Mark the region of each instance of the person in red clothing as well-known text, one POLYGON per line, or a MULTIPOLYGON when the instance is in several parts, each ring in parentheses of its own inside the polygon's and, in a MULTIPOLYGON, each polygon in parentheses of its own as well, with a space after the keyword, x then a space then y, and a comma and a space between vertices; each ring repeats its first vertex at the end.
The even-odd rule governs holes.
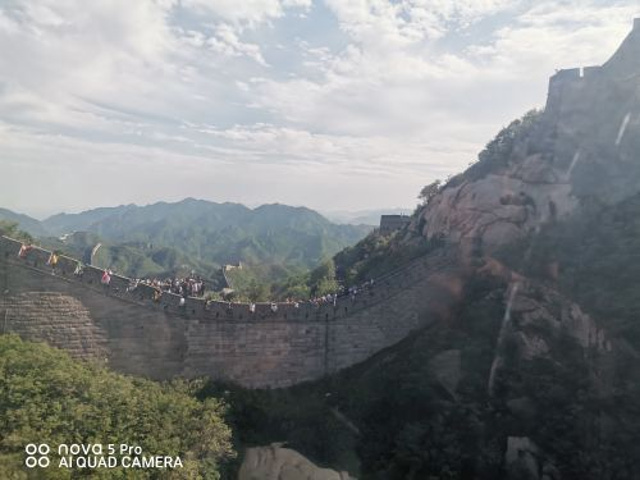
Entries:
POLYGON ((33 248, 31 245, 27 245, 23 244, 22 245, 18 254, 20 258, 24 259, 26 258, 28 254, 33 248))

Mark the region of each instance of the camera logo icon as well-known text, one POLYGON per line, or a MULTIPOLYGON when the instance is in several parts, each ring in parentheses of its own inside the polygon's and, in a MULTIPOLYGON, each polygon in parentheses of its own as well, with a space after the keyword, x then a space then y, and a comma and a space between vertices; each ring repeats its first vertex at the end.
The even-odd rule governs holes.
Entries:
POLYGON ((34 467, 47 468, 50 464, 50 460, 48 456, 50 451, 50 447, 46 444, 29 444, 24 448, 27 455, 25 460, 25 464, 27 468, 36 468, 34 467))

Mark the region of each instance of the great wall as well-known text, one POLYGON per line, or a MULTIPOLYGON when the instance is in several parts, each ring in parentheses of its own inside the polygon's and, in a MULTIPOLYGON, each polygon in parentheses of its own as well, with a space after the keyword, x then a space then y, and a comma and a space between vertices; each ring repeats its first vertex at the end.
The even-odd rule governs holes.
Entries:
POLYGON ((596 65, 562 69, 558 70, 549 80, 548 95, 545 110, 546 114, 552 114, 565 109, 565 105, 577 111, 583 111, 580 107, 584 107, 588 97, 585 93, 585 89, 596 87, 606 83, 611 92, 617 91, 616 84, 623 84, 629 81, 635 82, 637 78, 637 65, 640 58, 640 18, 635 18, 632 30, 612 57, 602 65, 596 65))
MULTIPOLYGON (((467 272, 457 256, 465 249, 442 248, 376 280, 375 287, 355 299, 341 298, 336 305, 278 304, 275 312, 269 304, 258 304, 252 313, 248 304, 232 304, 188 298, 182 307, 178 296, 166 292, 154 300, 155 289, 143 284, 130 291, 131 280, 114 274, 108 287, 101 284, 102 269, 86 266, 81 277, 74 274, 78 261, 61 255, 54 273, 46 264, 52 252, 34 247, 24 259, 19 257, 21 242, 0 236, 0 333, 13 332, 28 340, 45 341, 70 352, 74 357, 99 360, 118 371, 158 379, 205 376, 236 382, 247 387, 282 387, 316 379, 363 361, 435 321, 449 317, 460 297, 467 272)), ((600 158, 619 158, 621 162, 607 162, 606 172, 616 189, 606 189, 608 202, 637 192, 639 173, 628 169, 633 136, 621 138, 627 123, 637 129, 630 112, 637 111, 637 83, 640 76, 640 19, 635 20, 633 29, 613 57, 601 66, 560 70, 550 79, 548 97, 538 141, 542 145, 549 140, 553 162, 538 153, 527 153, 526 144, 514 146, 513 158, 518 158, 504 171, 446 188, 421 215, 424 237, 444 236, 449 244, 466 245, 481 237, 485 248, 521 238, 542 224, 575 211, 578 203, 569 177, 576 161, 596 165, 600 158), (532 201, 516 203, 503 201, 517 194, 532 201), (625 99, 631 100, 611 102, 611 95, 625 99), (553 203, 554 209, 534 208, 553 203)), ((607 186, 601 174, 600 183, 607 186)))
POLYGON ((51 252, 34 246, 24 258, 19 257, 21 242, 0 236, 0 328, 2 333, 13 332, 28 340, 43 341, 66 350, 77 358, 96 359, 121 372, 157 379, 204 376, 236 382, 247 387, 283 387, 318 378, 360 362, 407 337, 410 333, 446 315, 459 296, 461 288, 460 276, 443 250, 421 258, 377 280, 373 288, 355 298, 340 298, 335 305, 279 304, 274 312, 269 304, 257 304, 253 313, 249 305, 205 301, 199 298, 187 298, 184 306, 179 306, 180 296, 166 292, 154 300, 155 289, 144 284, 130 291, 130 279, 114 274, 108 287, 101 284, 102 269, 85 265, 81 276, 74 273, 79 261, 60 255, 55 270, 47 265, 51 252))

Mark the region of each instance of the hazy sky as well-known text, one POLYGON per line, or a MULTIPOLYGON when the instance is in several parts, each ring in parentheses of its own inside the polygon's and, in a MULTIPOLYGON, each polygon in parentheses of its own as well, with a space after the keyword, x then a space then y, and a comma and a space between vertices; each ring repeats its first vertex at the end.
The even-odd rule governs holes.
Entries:
POLYGON ((604 63, 630 30, 634 16, 640 16, 638 1, 353 0, 0 0, 0 206, 40 216, 59 211, 75 211, 97 206, 177 200, 190 196, 218 201, 239 201, 250 205, 278 202, 332 211, 414 205, 421 186, 463 169, 500 128, 532 108, 544 106, 548 78, 557 68, 604 63))

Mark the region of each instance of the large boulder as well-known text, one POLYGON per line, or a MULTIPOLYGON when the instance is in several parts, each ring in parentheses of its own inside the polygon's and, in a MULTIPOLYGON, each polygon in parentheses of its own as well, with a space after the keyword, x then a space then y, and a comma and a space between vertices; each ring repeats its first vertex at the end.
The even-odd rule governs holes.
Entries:
POLYGON ((540 454, 538 447, 527 437, 508 437, 507 444, 507 449, 505 455, 505 463, 507 471, 507 478, 510 480, 540 480, 541 469, 539 464, 540 454))
POLYGON ((332 469, 320 468, 295 450, 280 447, 276 443, 270 446, 250 448, 246 450, 237 480, 348 480, 352 478, 345 472, 338 472, 332 469))

